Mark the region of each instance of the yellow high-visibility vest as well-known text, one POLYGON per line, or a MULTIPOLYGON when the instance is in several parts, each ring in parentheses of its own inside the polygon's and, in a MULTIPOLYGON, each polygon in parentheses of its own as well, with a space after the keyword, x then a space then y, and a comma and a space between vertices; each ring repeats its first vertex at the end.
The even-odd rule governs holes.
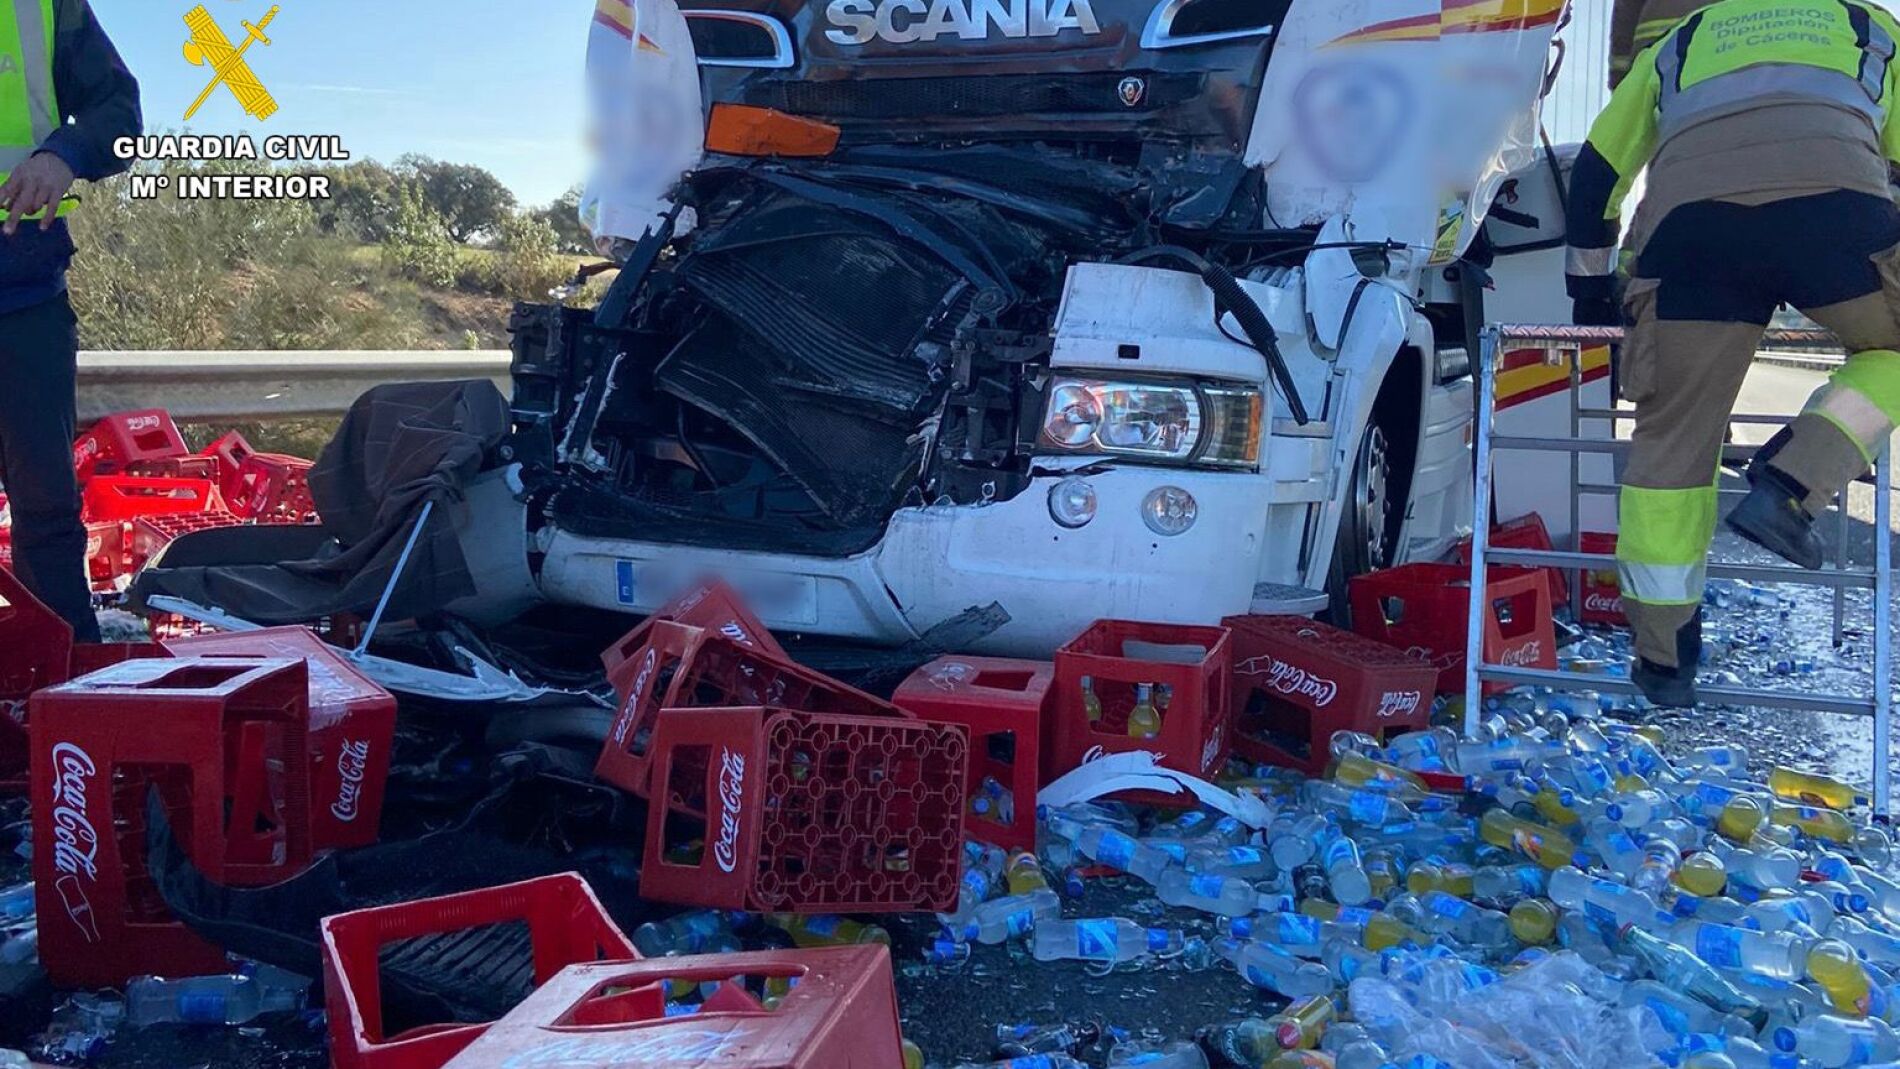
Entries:
MULTIPOLYGON (((55 20, 55 0, 0 0, 9 10, 0 15, 0 184, 4 184, 13 169, 32 156, 61 123, 61 112, 57 101, 53 67, 55 20)), ((58 206, 54 214, 63 218, 79 204, 77 198, 67 196, 58 206)), ((42 212, 24 218, 39 219, 42 212)))

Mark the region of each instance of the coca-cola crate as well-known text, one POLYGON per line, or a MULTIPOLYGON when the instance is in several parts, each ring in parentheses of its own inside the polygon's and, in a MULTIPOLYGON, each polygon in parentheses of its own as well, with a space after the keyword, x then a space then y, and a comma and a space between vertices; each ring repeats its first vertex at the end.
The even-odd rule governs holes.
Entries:
POLYGON ((187 456, 190 451, 168 412, 160 409, 148 409, 111 414, 85 431, 76 439, 73 449, 74 468, 82 481, 90 476, 99 461, 111 461, 123 464, 187 456))
POLYGON ((763 623, 749 610, 736 592, 721 580, 708 580, 695 585, 654 612, 641 624, 603 651, 602 663, 611 678, 625 662, 643 652, 652 622, 665 621, 717 632, 728 640, 787 662, 792 659, 763 623))
POLYGON ((176 656, 218 659, 302 659, 309 669, 309 754, 311 793, 311 843, 315 850, 358 848, 377 841, 398 707, 391 694, 357 670, 338 651, 306 627, 294 626, 243 632, 215 633, 169 640, 163 644, 176 656))
POLYGON ((654 737, 650 805, 640 891, 648 899, 714 908, 807 913, 945 911, 954 907, 960 876, 968 754, 966 729, 906 719, 847 716, 768 708, 673 708, 660 720, 654 737))
MULTIPOLYGON (((1578 609, 1577 618, 1580 623, 1613 626, 1627 626, 1628 622, 1621 595, 1618 572, 1613 568, 1591 570, 1585 573, 1581 604, 1578 609)), ((1591 554, 1615 554, 1618 541, 1617 533, 1583 532, 1580 537, 1580 552, 1591 554)))
POLYGON ((225 971, 224 952, 186 929, 167 909, 154 886, 146 860, 147 795, 155 789, 184 850, 207 879, 223 885, 254 886, 283 881, 308 864, 308 767, 305 761, 307 673, 301 661, 276 661, 239 665, 193 660, 133 660, 36 693, 31 699, 32 807, 40 959, 56 986, 88 989, 120 985, 131 976, 149 973, 175 976, 225 971))
MULTIPOLYGON (((1534 512, 1513 520, 1494 526, 1487 543, 1492 548, 1518 550, 1551 551, 1554 546, 1542 515, 1534 512)), ((1569 603, 1568 583, 1563 570, 1555 567, 1539 568, 1548 580, 1553 611, 1569 603)), ((1457 545, 1457 560, 1468 565, 1471 560, 1472 540, 1468 537, 1457 545)))
POLYGON ((87 481, 82 491, 84 515, 87 521, 125 523, 147 516, 186 513, 201 513, 222 510, 224 506, 215 484, 209 480, 121 475, 95 475, 87 481))
POLYGON ((1329 742, 1337 731, 1359 732, 1378 738, 1427 727, 1438 673, 1429 662, 1361 636, 1302 616, 1233 616, 1223 621, 1233 634, 1232 704, 1235 711, 1234 749, 1247 759, 1300 769, 1312 777, 1322 775, 1330 757, 1329 742))
POLYGON ((86 567, 90 583, 95 590, 112 589, 117 581, 130 573, 130 561, 124 524, 112 521, 87 523, 86 567))
POLYGON ((0 570, 0 794, 17 794, 26 790, 29 753, 27 728, 28 698, 38 689, 66 681, 74 644, 71 626, 36 599, 11 571, 0 570))
POLYGON ((897 690, 892 701, 901 709, 925 721, 961 724, 970 730, 970 761, 965 783, 968 800, 965 827, 967 837, 1012 850, 1036 850, 1036 796, 1040 781, 1044 731, 1055 682, 1054 664, 1041 661, 954 656, 941 658, 916 670, 897 690))
POLYGON ((568 873, 528 881, 325 917, 321 925, 325 998, 333 1069, 439 1069, 487 1030, 490 1023, 429 1022, 410 1027, 386 1020, 381 978, 384 967, 423 970, 437 987, 465 982, 486 988, 505 981, 537 986, 546 984, 568 966, 610 960, 634 961, 641 957, 578 874, 568 873))
MULTIPOLYGON (((1424 657, 1439 669, 1438 692, 1463 693, 1471 571, 1467 566, 1418 562, 1353 578, 1348 587, 1355 632, 1424 657)), ((1483 615, 1483 650, 1486 663, 1550 669, 1556 668, 1554 627, 1547 582, 1533 571, 1524 569, 1489 569, 1485 594, 1490 610, 1483 615)), ((1510 689, 1506 683, 1486 683, 1484 693, 1491 694, 1510 689)))
POLYGON ((228 503, 242 497, 241 469, 244 461, 257 452, 240 432, 232 431, 220 437, 199 452, 200 456, 214 460, 218 467, 218 481, 221 494, 228 503))
POLYGON ((1212 777, 1226 760, 1231 746, 1228 678, 1231 670, 1231 636, 1225 628, 1100 620, 1055 653, 1056 697, 1052 746, 1044 770, 1045 783, 1078 766, 1094 754, 1144 750, 1161 754, 1161 765, 1197 776, 1212 777), (1129 734, 1130 713, 1137 707, 1137 687, 1150 684, 1151 702, 1160 716, 1160 733, 1148 739, 1129 734), (1084 678, 1099 705, 1100 717, 1091 718, 1084 690, 1084 678))
POLYGON ((311 461, 273 454, 253 453, 239 463, 236 497, 230 501, 231 510, 238 515, 269 523, 303 524, 317 522, 317 512, 308 483, 311 461))
POLYGON ((721 1069, 889 1069, 903 1064, 902 1041, 889 951, 879 945, 651 959, 636 963, 583 964, 567 968, 450 1061, 445 1069, 524 1069, 531 1066, 559 1066, 568 1069, 678 1069, 717 1066, 721 1069), (695 1014, 668 1016, 664 993, 669 982, 685 987, 711 986, 715 992, 695 1014), (769 987, 790 989, 769 1012, 752 990, 769 987))
POLYGON ((656 724, 679 708, 773 706, 804 711, 905 718, 905 714, 890 704, 754 646, 744 645, 715 630, 657 618, 641 625, 634 635, 616 644, 604 659, 611 662, 609 673, 620 706, 594 770, 598 779, 645 797, 651 772, 651 750, 656 724))
POLYGON ((126 462, 107 460, 98 462, 94 469, 93 475, 127 475, 162 478, 188 478, 217 482, 221 475, 220 463, 216 458, 201 456, 186 456, 151 460, 126 462))
POLYGON ((250 522, 226 510, 220 509, 202 513, 184 513, 140 517, 131 523, 130 567, 135 574, 175 540, 186 535, 208 530, 245 525, 250 522))

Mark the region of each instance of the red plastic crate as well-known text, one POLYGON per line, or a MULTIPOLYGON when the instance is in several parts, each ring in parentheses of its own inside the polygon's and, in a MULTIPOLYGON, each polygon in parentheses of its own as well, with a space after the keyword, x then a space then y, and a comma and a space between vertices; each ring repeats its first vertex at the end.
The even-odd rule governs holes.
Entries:
POLYGON ((135 660, 36 693, 31 700, 33 835, 41 961, 56 986, 87 989, 116 986, 139 974, 196 975, 226 970, 224 953, 185 928, 165 909, 146 867, 145 847, 147 794, 155 787, 184 849, 207 878, 219 884, 250 886, 280 882, 309 863, 307 763, 291 758, 306 751, 307 672, 300 661, 236 665, 194 660, 135 660))
POLYGON ((510 975, 528 966, 535 985, 545 985, 569 966, 606 960, 637 960, 641 956, 607 914, 586 882, 578 874, 569 873, 453 895, 412 901, 327 917, 321 925, 325 998, 334 1069, 439 1069, 487 1030, 491 1024, 444 1023, 391 1034, 385 1029, 380 956, 394 945, 435 936, 453 936, 465 957, 460 964, 473 972, 488 964, 492 975, 510 975), (528 942, 525 962, 506 961, 523 950, 516 936, 524 925, 528 942))
POLYGON ((130 522, 141 517, 182 513, 204 513, 224 509, 223 501, 214 483, 200 479, 152 477, 126 475, 95 475, 87 481, 82 491, 84 516, 90 522, 130 522))
POLYGON ((898 708, 756 647, 741 645, 719 632, 666 620, 650 620, 610 650, 604 659, 614 663, 609 672, 620 706, 595 768, 596 778, 641 796, 647 795, 654 730, 666 716, 681 708, 767 706, 860 716, 906 717, 898 708))
POLYGON ((202 513, 185 513, 140 517, 131 523, 130 567, 134 574, 178 538, 205 530, 246 525, 250 522, 228 511, 220 509, 202 513))
POLYGON ((792 659, 766 627, 745 605, 735 591, 721 581, 713 580, 697 585, 663 606, 602 653, 602 662, 608 674, 613 676, 627 660, 639 654, 646 643, 651 623, 665 621, 717 632, 729 640, 787 662, 792 659))
POLYGON ((214 457, 186 456, 143 461, 125 462, 107 460, 99 462, 94 468, 93 475, 130 475, 147 477, 200 479, 215 482, 219 480, 221 473, 220 462, 214 457))
POLYGON ((577 965, 565 970, 448 1063, 447 1069, 524 1069, 541 1066, 569 1069, 680 1069, 717 1066, 721 1069, 892 1069, 903 1064, 900 1025, 889 951, 879 945, 653 959, 642 962, 577 965), (666 981, 721 985, 700 1013, 667 1018, 663 993, 666 981), (791 990, 773 1010, 765 1010, 736 983, 740 978, 791 983, 791 990))
MULTIPOLYGON (((1542 515, 1534 512, 1513 520, 1494 526, 1488 541, 1489 546, 1501 549, 1552 551, 1554 546, 1542 515)), ((1547 577, 1553 610, 1569 603, 1568 583, 1563 569, 1551 567, 1538 569, 1547 577)), ((1471 560, 1472 540, 1468 538, 1458 544, 1457 560, 1468 565, 1471 560)))
POLYGON ((1225 628, 1099 620, 1055 653, 1056 720, 1043 777, 1046 783, 1099 754, 1145 750, 1161 754, 1161 765, 1197 776, 1210 777, 1223 765, 1231 748, 1229 690, 1231 636, 1225 628), (1154 738, 1131 737, 1127 727, 1139 683, 1155 684, 1155 703, 1161 714, 1161 732, 1154 738), (1088 676, 1103 711, 1099 722, 1089 722, 1081 680, 1088 676))
POLYGON ((308 474, 312 466, 311 461, 274 454, 254 453, 241 461, 238 468, 236 497, 230 502, 231 510, 239 515, 270 523, 303 524, 317 522, 317 511, 308 484, 308 474))
POLYGON ((87 535, 86 562, 89 579, 95 590, 112 587, 115 582, 129 574, 129 556, 125 534, 125 524, 108 521, 86 523, 87 535))
POLYGON ((970 805, 966 807, 965 830, 968 837, 1011 850, 1036 850, 1036 796, 1040 781, 1043 732, 1049 721, 1046 712, 1054 692, 1055 672, 1052 662, 956 656, 939 659, 916 670, 897 690, 892 701, 901 709, 925 721, 961 724, 970 731, 970 760, 965 786, 970 805), (1013 811, 1005 814, 993 798, 983 814, 974 809, 984 780, 992 779, 1008 790, 1013 811))
POLYGON ((240 474, 243 461, 257 452, 240 432, 232 431, 220 437, 199 452, 199 456, 213 459, 218 465, 218 480, 221 493, 227 502, 236 501, 241 495, 242 484, 240 474))
POLYGON ((1232 703, 1235 717, 1234 749, 1249 760, 1297 768, 1312 776, 1322 775, 1330 757, 1329 740, 1339 731, 1356 731, 1378 738, 1427 727, 1439 670, 1424 660, 1353 633, 1301 616, 1234 616, 1222 621, 1233 633, 1232 703))
POLYGON ((96 464, 101 461, 114 461, 122 464, 186 456, 190 451, 168 412, 160 409, 145 409, 109 415, 82 433, 74 443, 73 452, 75 470, 82 481, 91 475, 96 464))
POLYGON ((16 794, 26 790, 29 755, 27 726, 28 698, 37 690, 67 680, 74 642, 71 626, 36 599, 10 571, 0 570, 0 794, 16 794))
MULTIPOLYGON (((1585 573, 1582 599, 1577 612, 1578 622, 1614 626, 1628 626, 1620 590, 1620 582, 1617 571, 1613 568, 1589 571, 1585 573)), ((1580 538, 1580 552, 1592 554, 1615 554, 1619 537, 1614 533, 1584 532, 1580 538)))
POLYGON ((304 659, 309 669, 309 754, 311 793, 311 839, 314 850, 357 848, 377 842, 398 706, 391 694, 357 670, 334 648, 305 627, 295 626, 243 632, 216 633, 170 640, 163 644, 174 654, 185 658, 304 659))
MULTIPOLYGON (((1463 693, 1471 569, 1453 564, 1417 563, 1355 577, 1348 584, 1355 632, 1426 658, 1439 669, 1438 692, 1463 693)), ((1486 595, 1492 609, 1484 618, 1483 650, 1487 663, 1555 669, 1555 636, 1547 582, 1533 571, 1522 569, 1492 569, 1487 576, 1486 595)), ((1483 693, 1492 694, 1509 689, 1509 684, 1487 683, 1483 693)))
POLYGON ((954 907, 961 871, 968 747, 965 728, 906 719, 813 714, 772 708, 674 709, 659 721, 654 740, 650 806, 640 891, 647 899, 716 908, 808 913, 945 911, 954 907))

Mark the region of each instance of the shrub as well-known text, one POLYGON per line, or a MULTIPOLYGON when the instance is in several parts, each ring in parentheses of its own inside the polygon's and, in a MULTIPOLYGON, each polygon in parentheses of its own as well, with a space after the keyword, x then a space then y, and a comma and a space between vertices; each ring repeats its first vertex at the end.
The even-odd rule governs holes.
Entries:
POLYGON ((405 190, 400 193, 382 247, 384 263, 393 271, 422 283, 442 287, 456 284, 458 268, 458 247, 451 238, 441 216, 413 191, 405 190))

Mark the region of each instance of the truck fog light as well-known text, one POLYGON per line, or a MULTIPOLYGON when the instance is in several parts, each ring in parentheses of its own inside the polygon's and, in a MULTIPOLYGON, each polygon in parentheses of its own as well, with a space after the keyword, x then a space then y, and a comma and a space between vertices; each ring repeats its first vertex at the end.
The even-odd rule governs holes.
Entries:
POLYGON ((1144 498, 1141 508, 1142 517, 1147 526, 1156 533, 1165 536, 1176 536, 1187 532, 1198 519, 1198 504, 1192 494, 1181 488, 1165 486, 1152 491, 1144 498))
POLYGON ((1077 477, 1070 477, 1056 484, 1049 493, 1048 506, 1052 519, 1060 526, 1070 529, 1078 529, 1090 523, 1095 517, 1097 509, 1097 492, 1087 480, 1077 477))

